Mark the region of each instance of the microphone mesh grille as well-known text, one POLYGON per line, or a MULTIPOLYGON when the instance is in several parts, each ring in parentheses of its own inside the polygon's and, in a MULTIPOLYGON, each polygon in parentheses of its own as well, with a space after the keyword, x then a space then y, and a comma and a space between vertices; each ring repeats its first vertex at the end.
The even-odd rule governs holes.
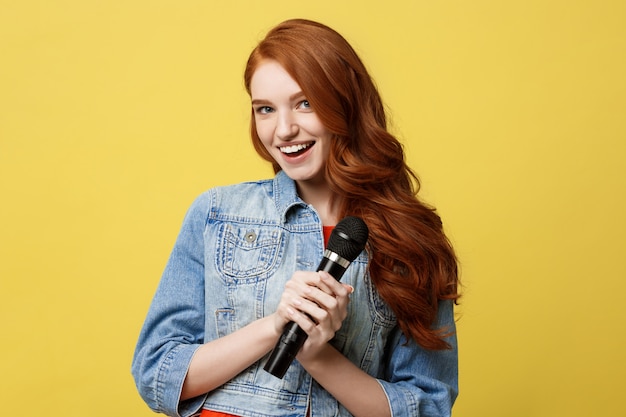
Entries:
POLYGON ((347 260, 351 262, 359 255, 364 248, 368 238, 369 231, 367 226, 363 220, 357 217, 349 216, 341 220, 334 228, 327 244, 327 249, 337 254, 347 260))

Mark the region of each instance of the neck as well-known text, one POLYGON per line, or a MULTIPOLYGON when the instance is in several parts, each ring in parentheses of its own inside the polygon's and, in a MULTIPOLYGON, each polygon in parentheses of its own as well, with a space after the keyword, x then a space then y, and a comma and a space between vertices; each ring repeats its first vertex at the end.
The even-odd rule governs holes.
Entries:
POLYGON ((332 193, 327 186, 319 187, 312 187, 301 183, 297 183, 297 186, 300 198, 308 204, 314 207, 321 219, 324 226, 334 226, 339 220, 339 198, 336 194, 332 193))

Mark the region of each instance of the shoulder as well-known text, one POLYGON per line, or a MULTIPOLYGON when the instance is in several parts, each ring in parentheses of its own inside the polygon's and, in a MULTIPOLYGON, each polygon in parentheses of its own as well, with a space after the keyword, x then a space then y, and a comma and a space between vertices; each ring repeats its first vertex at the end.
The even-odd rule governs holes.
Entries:
POLYGON ((267 196, 271 194, 273 180, 269 179, 264 179, 262 180, 245 182, 222 186, 215 187, 207 191, 208 193, 212 193, 219 196, 224 199, 241 197, 243 195, 248 194, 252 196, 267 196))
POLYGON ((193 202, 189 210, 190 213, 203 216, 208 222, 212 219, 227 219, 234 220, 240 218, 266 218, 276 212, 276 208, 273 197, 273 181, 270 179, 251 182, 244 182, 236 184, 214 187, 200 194, 193 202))

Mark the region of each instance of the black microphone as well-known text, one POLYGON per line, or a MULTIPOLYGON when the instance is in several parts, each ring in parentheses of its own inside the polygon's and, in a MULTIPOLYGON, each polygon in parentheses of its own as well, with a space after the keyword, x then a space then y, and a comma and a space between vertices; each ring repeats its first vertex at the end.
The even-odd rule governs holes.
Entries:
MULTIPOLYGON (((350 264, 363 250, 367 241, 369 232, 367 227, 363 220, 357 217, 349 216, 343 219, 336 225, 331 234, 322 260, 316 271, 325 271, 339 281, 350 264)), ((289 322, 285 327, 282 334, 263 369, 278 378, 282 378, 308 336, 295 322, 289 322)))

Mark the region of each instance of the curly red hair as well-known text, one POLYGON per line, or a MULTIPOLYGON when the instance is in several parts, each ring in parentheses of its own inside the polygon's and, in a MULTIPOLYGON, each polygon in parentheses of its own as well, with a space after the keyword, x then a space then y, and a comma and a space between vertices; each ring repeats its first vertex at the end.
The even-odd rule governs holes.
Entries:
MULTIPOLYGON (((443 230, 442 223, 434 208, 427 205, 417 197, 420 186, 419 178, 406 164, 402 145, 387 129, 386 114, 378 90, 358 55, 341 35, 327 26, 309 20, 296 19, 286 21, 273 28, 251 53, 244 74, 245 87, 250 94, 250 82, 255 70, 263 60, 276 60, 299 85, 323 124, 334 135, 326 171, 326 177, 332 189, 340 199, 340 216, 354 215, 362 218, 371 230, 368 245, 370 276, 380 295, 393 310, 402 331, 426 349, 442 349, 450 347, 445 341, 449 329, 435 329, 432 324, 436 318, 439 300, 458 300, 458 268, 455 253, 443 230)), ((275 173, 281 169, 261 143, 256 131, 255 118, 251 116, 251 134, 254 147, 261 157, 272 163, 275 173)))

